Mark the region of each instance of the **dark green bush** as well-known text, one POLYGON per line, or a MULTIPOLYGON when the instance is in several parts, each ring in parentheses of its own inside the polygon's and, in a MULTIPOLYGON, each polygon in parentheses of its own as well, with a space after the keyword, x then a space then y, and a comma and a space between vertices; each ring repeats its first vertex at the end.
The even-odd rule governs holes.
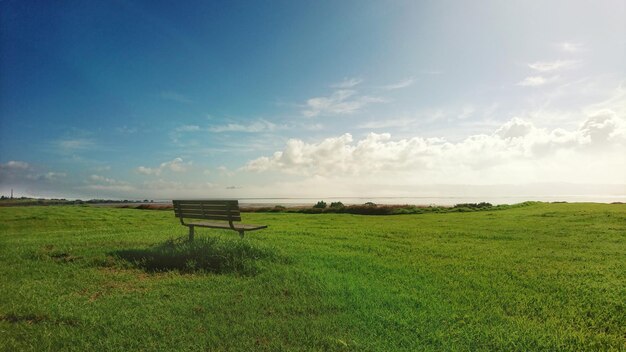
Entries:
POLYGON ((336 209, 341 209, 345 207, 343 203, 341 202, 331 202, 329 208, 336 209))
POLYGON ((324 209, 323 208, 315 207, 311 207, 313 208, 308 208, 300 209, 297 211, 296 211, 297 213, 314 214, 319 214, 324 213, 324 209))
POLYGON ((463 203, 457 204, 452 208, 459 208, 476 209, 480 209, 491 208, 493 205, 489 203, 485 202, 480 202, 482 203, 463 203))
POLYGON ((392 215, 413 214, 436 213, 461 212, 468 212, 494 210, 502 210, 526 206, 538 203, 539 202, 525 202, 517 204, 509 205, 504 204, 495 206, 487 202, 475 203, 463 203, 457 204, 451 207, 447 206, 438 206, 432 205, 428 206, 404 205, 377 205, 372 202, 368 202, 361 205, 345 205, 341 202, 332 202, 328 207, 325 201, 320 201, 311 207, 292 207, 276 206, 272 208, 267 207, 257 208, 241 208, 245 212, 281 212, 310 214, 333 213, 344 213, 366 215, 392 215))
POLYGON ((275 207, 268 211, 273 212, 284 212, 286 209, 286 207, 280 205, 276 205, 275 207))
POLYGON ((324 209, 327 207, 327 203, 322 200, 323 201, 318 201, 313 207, 313 208, 324 209))

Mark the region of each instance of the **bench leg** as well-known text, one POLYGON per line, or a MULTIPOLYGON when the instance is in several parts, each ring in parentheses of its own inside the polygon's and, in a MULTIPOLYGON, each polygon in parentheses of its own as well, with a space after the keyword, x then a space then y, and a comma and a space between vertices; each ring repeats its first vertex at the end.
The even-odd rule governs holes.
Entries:
POLYGON ((194 226, 192 225, 190 226, 189 227, 189 241, 193 241, 194 239, 194 226))
POLYGON ((240 238, 243 239, 244 237, 244 231, 239 231, 240 238))

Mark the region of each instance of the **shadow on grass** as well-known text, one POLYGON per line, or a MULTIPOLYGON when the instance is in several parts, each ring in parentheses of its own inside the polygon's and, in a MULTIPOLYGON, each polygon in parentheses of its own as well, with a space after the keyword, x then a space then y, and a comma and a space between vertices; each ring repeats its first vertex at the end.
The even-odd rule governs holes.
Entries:
POLYGON ((114 257, 124 260, 133 266, 151 272, 178 271, 184 273, 202 272, 223 273, 235 273, 241 275, 254 275, 260 271, 259 261, 263 260, 274 261, 277 257, 273 250, 258 247, 244 240, 228 240, 217 238, 198 238, 190 242, 185 238, 171 239, 159 245, 145 249, 139 249, 121 250, 109 253, 114 257))
POLYGON ((10 313, 8 314, 0 314, 0 321, 4 321, 13 324, 17 324, 22 323, 30 325, 40 323, 46 323, 63 324, 73 326, 77 326, 81 324, 77 319, 69 318, 53 318, 47 315, 35 314, 20 314, 10 313))

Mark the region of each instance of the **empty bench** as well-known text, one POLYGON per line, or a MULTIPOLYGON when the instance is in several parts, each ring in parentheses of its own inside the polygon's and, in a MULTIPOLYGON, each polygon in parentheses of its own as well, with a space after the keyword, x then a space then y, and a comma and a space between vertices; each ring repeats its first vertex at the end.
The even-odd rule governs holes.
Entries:
POLYGON ((194 226, 221 229, 227 229, 237 231, 243 239, 245 231, 252 231, 267 228, 267 225, 254 225, 238 223, 241 219, 238 200, 173 200, 174 215, 180 219, 181 224, 189 228, 189 240, 192 241, 194 237, 194 226), (185 221, 185 219, 194 219, 190 221, 185 221), (211 222, 198 220, 212 220, 211 222))

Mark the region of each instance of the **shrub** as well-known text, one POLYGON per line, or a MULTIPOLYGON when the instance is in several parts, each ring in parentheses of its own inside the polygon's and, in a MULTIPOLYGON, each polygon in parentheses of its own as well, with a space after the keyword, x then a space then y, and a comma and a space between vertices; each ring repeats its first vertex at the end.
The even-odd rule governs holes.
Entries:
POLYGON ((327 207, 327 203, 323 201, 318 201, 313 207, 313 208, 324 209, 327 207))
POLYGON ((274 212, 284 212, 286 209, 286 207, 279 205, 277 205, 269 211, 274 212))
POLYGON ((348 213, 366 215, 391 215, 395 209, 391 206, 384 206, 378 207, 365 204, 366 205, 353 205, 346 207, 344 211, 348 213))
POLYGON ((343 203, 341 202, 331 202, 329 208, 336 209, 341 209, 345 207, 343 203))
POLYGON ((492 204, 486 202, 483 202, 479 203, 463 203, 457 204, 452 208, 459 208, 474 209, 478 209, 491 208, 492 204))

